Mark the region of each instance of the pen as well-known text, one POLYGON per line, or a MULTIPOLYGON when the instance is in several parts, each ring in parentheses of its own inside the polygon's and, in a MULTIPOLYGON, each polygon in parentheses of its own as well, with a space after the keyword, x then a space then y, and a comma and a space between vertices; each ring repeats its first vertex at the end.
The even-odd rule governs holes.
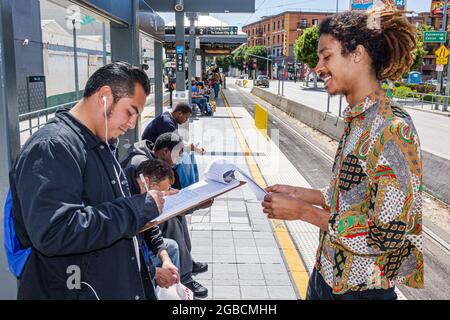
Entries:
POLYGON ((142 183, 143 183, 147 193, 150 192, 149 188, 143 174, 141 173, 139 176, 142 183))

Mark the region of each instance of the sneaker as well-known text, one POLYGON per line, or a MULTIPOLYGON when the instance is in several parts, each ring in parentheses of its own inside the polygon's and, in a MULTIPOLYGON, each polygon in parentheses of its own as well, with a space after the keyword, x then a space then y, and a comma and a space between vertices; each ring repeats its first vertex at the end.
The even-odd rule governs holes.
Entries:
POLYGON ((194 280, 191 281, 183 284, 187 287, 193 292, 194 296, 194 298, 203 298, 207 297, 208 293, 208 289, 196 281, 194 280))
POLYGON ((208 265, 207 263, 197 262, 193 261, 193 263, 192 274, 196 275, 197 274, 205 272, 208 270, 208 265))

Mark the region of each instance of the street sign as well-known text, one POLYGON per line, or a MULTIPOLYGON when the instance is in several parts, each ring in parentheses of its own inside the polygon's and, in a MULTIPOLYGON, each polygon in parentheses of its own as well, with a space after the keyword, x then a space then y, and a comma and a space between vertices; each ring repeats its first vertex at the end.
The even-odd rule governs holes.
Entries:
POLYGON ((177 45, 176 48, 176 53, 179 54, 184 54, 184 45, 177 45))
POLYGON ((446 32, 444 31, 425 31, 424 34, 424 42, 427 43, 442 43, 446 41, 446 32))
POLYGON ((447 49, 445 45, 442 45, 439 49, 435 51, 436 56, 440 58, 446 58, 450 53, 448 49, 447 49))
POLYGON ((437 64, 436 67, 436 71, 438 72, 442 72, 444 69, 444 65, 440 64, 437 64))
POLYGON ((444 58, 438 57, 436 60, 436 64, 439 65, 444 65, 448 64, 448 58, 444 58))

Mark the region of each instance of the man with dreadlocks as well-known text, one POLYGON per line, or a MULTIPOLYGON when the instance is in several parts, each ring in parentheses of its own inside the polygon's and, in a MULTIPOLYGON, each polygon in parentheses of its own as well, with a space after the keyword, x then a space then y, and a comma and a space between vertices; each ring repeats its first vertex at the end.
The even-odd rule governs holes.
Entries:
POLYGON ((348 103, 345 113, 346 126, 335 157, 330 186, 321 190, 281 185, 267 187, 268 194, 262 204, 269 218, 291 220, 303 220, 319 227, 321 231, 315 266, 309 281, 307 299, 396 299, 395 284, 402 284, 415 288, 424 288, 423 265, 422 210, 422 166, 418 134, 408 113, 388 98, 381 87, 381 80, 398 80, 404 72, 408 71, 414 60, 416 30, 388 0, 383 5, 366 12, 351 11, 332 16, 321 22, 318 48, 319 60, 316 70, 324 82, 328 93, 332 95, 343 94, 348 103))

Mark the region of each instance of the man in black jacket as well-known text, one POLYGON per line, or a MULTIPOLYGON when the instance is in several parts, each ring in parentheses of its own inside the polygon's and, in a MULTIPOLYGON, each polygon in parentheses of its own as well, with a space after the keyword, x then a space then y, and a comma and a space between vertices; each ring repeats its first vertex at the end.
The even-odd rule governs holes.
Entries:
MULTIPOLYGON (((177 163, 180 154, 183 150, 184 145, 181 137, 175 133, 163 133, 156 141, 153 146, 148 140, 143 140, 134 144, 125 160, 121 163, 126 173, 130 185, 130 189, 132 193, 140 192, 140 188, 136 180, 136 170, 141 163, 149 159, 155 158, 163 161, 172 166, 177 163)), ((209 290, 193 279, 193 274, 196 274, 207 271, 208 267, 207 263, 194 262, 191 255, 191 242, 187 223, 184 215, 180 215, 169 220, 163 223, 158 226, 161 231, 164 238, 174 239, 178 244, 180 257, 180 279, 183 284, 193 291, 195 297, 206 297, 209 290)), ((175 182, 171 186, 176 189, 181 189, 179 178, 175 170, 174 171, 175 182)), ((197 209, 203 209, 211 206, 213 202, 208 202, 198 207, 197 209)))
POLYGON ((98 69, 87 81, 83 98, 69 111, 64 110, 59 113, 28 140, 19 153, 10 173, 15 229, 21 245, 32 249, 19 283, 17 299, 155 299, 152 271, 145 266, 138 238, 139 230, 159 214, 163 205, 162 192, 156 191, 131 196, 125 176, 114 154, 116 150, 110 145, 129 129, 133 129, 150 91, 149 80, 144 72, 124 62, 115 62, 98 69))

